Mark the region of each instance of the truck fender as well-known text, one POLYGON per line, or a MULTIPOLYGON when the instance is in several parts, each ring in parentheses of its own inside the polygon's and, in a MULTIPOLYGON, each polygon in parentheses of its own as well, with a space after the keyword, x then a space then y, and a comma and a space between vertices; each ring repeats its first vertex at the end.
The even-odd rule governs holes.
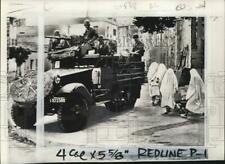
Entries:
POLYGON ((78 93, 88 101, 86 102, 90 105, 94 105, 94 100, 91 95, 87 89, 83 84, 79 83, 71 83, 69 84, 68 84, 59 89, 59 92, 58 90, 57 95, 63 94, 78 93))

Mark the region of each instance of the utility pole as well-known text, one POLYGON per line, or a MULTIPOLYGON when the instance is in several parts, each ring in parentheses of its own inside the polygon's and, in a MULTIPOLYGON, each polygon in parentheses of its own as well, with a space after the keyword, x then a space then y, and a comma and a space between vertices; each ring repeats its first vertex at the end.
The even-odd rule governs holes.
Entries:
POLYGON ((162 52, 163 54, 162 49, 162 45, 163 47, 162 42, 162 30, 160 33, 160 63, 164 63, 163 62, 162 56, 163 58, 162 52))
POLYGON ((43 120, 44 116, 44 5, 45 1, 43 0, 37 5, 39 5, 38 18, 38 60, 37 79, 37 96, 36 117, 37 121, 36 128, 36 147, 38 151, 41 147, 44 147, 44 118, 43 120))

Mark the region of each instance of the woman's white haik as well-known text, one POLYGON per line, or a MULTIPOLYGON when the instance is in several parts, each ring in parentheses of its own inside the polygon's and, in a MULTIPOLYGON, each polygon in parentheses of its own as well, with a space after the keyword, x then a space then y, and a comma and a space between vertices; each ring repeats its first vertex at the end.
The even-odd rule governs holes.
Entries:
POLYGON ((149 84, 152 78, 156 72, 158 68, 159 64, 155 62, 151 63, 151 64, 148 71, 147 75, 148 81, 149 84))
POLYGON ((169 68, 166 72, 161 83, 160 91, 161 93, 162 98, 161 99, 161 107, 165 107, 168 106, 173 109, 175 105, 174 95, 178 89, 178 82, 175 74, 174 73, 173 69, 169 68))
POLYGON ((160 63, 156 72, 152 78, 151 79, 149 87, 149 93, 150 97, 156 96, 160 96, 160 92, 159 90, 161 83, 162 80, 164 76, 167 69, 165 65, 161 63, 161 65, 160 63))
POLYGON ((204 102, 205 96, 204 85, 203 81, 198 73, 196 69, 191 69, 190 72, 191 77, 187 92, 186 97, 187 102, 186 107, 186 109, 193 113, 200 114, 204 113, 204 102))

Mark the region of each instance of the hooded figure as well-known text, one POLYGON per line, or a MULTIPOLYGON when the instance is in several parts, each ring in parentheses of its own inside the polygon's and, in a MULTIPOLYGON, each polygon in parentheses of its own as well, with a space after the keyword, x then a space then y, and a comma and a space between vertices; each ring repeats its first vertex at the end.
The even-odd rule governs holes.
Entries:
POLYGON ((163 78, 165 73, 166 73, 167 69, 165 65, 161 63, 162 64, 159 64, 157 71, 154 76, 153 79, 154 80, 156 78, 160 79, 159 80, 159 82, 161 82, 163 78))
POLYGON ((159 103, 160 89, 159 90, 161 83, 161 82, 167 69, 165 65, 163 64, 159 64, 158 68, 156 72, 152 78, 151 77, 149 92, 150 97, 152 97, 153 101, 153 105, 155 105, 159 103))
POLYGON ((149 87, 149 95, 151 98, 151 91, 150 93, 151 89, 151 81, 158 68, 159 64, 155 62, 151 63, 151 64, 149 68, 147 75, 149 87))
POLYGON ((175 104, 174 95, 178 89, 178 82, 175 74, 174 73, 174 72, 170 67, 166 72, 163 78, 160 89, 161 95, 162 96, 161 99, 161 107, 168 107, 172 109, 174 109, 175 104))
POLYGON ((204 85, 203 81, 200 76, 196 70, 197 69, 191 69, 190 73, 191 77, 189 85, 186 96, 187 103, 186 105, 186 109, 191 112, 197 114, 203 114, 204 112, 204 107, 203 109, 204 103, 204 85))
POLYGON ((147 75, 148 81, 149 84, 152 78, 156 72, 158 68, 159 64, 155 62, 151 63, 151 64, 148 71, 147 75))

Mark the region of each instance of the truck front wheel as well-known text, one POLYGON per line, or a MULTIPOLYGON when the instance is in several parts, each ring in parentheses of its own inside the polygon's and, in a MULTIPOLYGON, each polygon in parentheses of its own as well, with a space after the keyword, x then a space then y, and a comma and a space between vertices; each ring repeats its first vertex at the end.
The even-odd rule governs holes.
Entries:
POLYGON ((22 128, 27 129, 33 128, 36 121, 36 112, 35 108, 30 109, 26 108, 23 108, 18 105, 20 104, 14 103, 12 106, 11 114, 12 118, 12 119, 16 125, 22 128))
POLYGON ((88 105, 86 100, 80 96, 78 95, 71 95, 67 98, 67 102, 59 108, 58 113, 58 121, 61 129, 66 132, 72 132, 81 130, 86 124, 87 123, 88 113, 88 105))

